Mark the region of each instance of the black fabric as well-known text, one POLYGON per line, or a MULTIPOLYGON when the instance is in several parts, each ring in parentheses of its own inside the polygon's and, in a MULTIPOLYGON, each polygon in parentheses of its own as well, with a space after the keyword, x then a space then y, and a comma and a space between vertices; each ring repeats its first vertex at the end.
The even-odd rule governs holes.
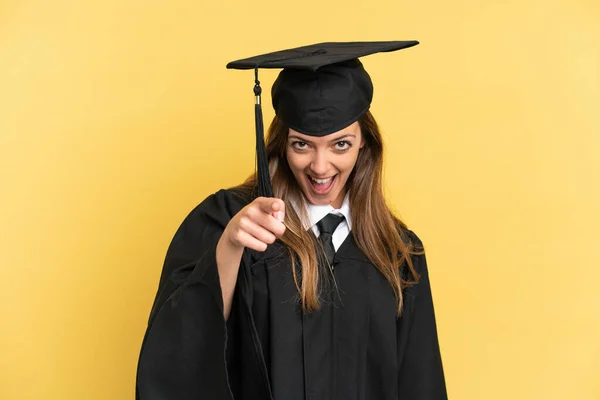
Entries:
POLYGON ((334 214, 330 213, 316 223, 319 230, 319 240, 323 247, 328 265, 332 265, 335 253, 335 249, 332 238, 334 232, 339 224, 345 219, 344 216, 334 214))
POLYGON ((356 59, 322 67, 316 71, 300 69, 283 69, 272 86, 272 102, 276 115, 283 120, 286 125, 296 131, 310 136, 321 137, 338 131, 358 120, 369 108, 373 98, 373 85, 370 77, 360 61, 356 59))
POLYGON ((263 54, 231 62, 227 64, 227 68, 236 69, 273 68, 277 69, 286 68, 311 70, 315 71, 324 66, 338 63, 363 57, 371 54, 385 52, 390 52, 414 46, 420 42, 413 40, 406 41, 388 41, 366 42, 326 42, 263 54))
POLYGON ((358 58, 376 53, 390 52, 415 46, 419 42, 412 40, 410 41, 363 42, 332 42, 315 44, 261 55, 228 63, 226 68, 241 69, 280 68, 282 69, 271 90, 273 106, 278 117, 282 119, 287 126, 301 133, 312 136, 324 136, 340 130, 358 120, 369 108, 373 98, 373 85, 370 77, 358 58))
MULTIPOLYGON (((413 256, 413 262, 422 279, 418 284, 404 291, 403 316, 396 318, 394 293, 385 279, 357 246, 351 232, 334 256, 334 276, 339 291, 322 304, 322 309, 309 315, 302 312, 293 280, 289 253, 279 241, 269 246, 265 253, 244 250, 230 319, 225 323, 215 253, 216 243, 227 223, 249 200, 236 197, 231 191, 222 191, 210 196, 187 217, 177 232, 168 250, 159 287, 140 354, 137 377, 136 394, 138 400, 193 399, 280 400, 331 399, 342 400, 442 400, 447 398, 425 256, 413 256)), ((418 244, 419 238, 409 230, 402 233, 418 244)))

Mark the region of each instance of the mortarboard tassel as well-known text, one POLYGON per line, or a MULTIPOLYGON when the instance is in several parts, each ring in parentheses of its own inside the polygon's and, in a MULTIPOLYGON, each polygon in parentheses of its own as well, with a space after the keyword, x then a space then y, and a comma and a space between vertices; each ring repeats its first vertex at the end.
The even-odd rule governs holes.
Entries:
POLYGON ((273 197, 273 193, 272 184, 270 178, 267 155, 264 138, 264 128, 261 104, 261 94, 262 90, 258 78, 258 66, 255 69, 255 84, 254 88, 255 100, 255 116, 256 138, 256 163, 258 191, 258 196, 269 197, 273 197))

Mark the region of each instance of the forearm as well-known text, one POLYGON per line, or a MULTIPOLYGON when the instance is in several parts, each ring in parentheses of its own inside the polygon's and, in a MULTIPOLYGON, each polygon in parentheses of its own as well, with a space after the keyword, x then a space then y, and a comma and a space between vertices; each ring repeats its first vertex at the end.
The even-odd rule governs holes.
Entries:
POLYGON ((217 244, 216 255, 219 277, 223 300, 223 310, 224 318, 228 319, 231 311, 233 296, 235 289, 238 274, 244 247, 236 247, 228 240, 222 237, 217 244))

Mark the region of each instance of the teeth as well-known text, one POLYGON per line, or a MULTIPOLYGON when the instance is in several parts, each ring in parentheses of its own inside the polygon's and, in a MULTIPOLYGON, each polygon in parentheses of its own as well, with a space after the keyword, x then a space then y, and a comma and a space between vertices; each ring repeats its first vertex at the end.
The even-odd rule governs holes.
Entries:
POLYGON ((316 179, 312 177, 311 178, 312 180, 320 184, 323 184, 328 182, 333 178, 331 177, 324 179, 316 179))

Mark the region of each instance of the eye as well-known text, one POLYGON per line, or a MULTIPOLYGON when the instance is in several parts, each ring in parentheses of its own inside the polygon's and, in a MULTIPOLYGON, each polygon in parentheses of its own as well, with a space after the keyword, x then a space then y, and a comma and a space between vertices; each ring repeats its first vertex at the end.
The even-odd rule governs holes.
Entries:
POLYGON ((298 141, 294 141, 296 142, 292 142, 292 147, 293 147, 298 150, 302 150, 306 149, 308 145, 307 144, 306 142, 298 141))
POLYGON ((336 146, 336 150, 342 151, 346 151, 353 145, 348 141, 343 140, 338 142, 334 145, 336 146))

